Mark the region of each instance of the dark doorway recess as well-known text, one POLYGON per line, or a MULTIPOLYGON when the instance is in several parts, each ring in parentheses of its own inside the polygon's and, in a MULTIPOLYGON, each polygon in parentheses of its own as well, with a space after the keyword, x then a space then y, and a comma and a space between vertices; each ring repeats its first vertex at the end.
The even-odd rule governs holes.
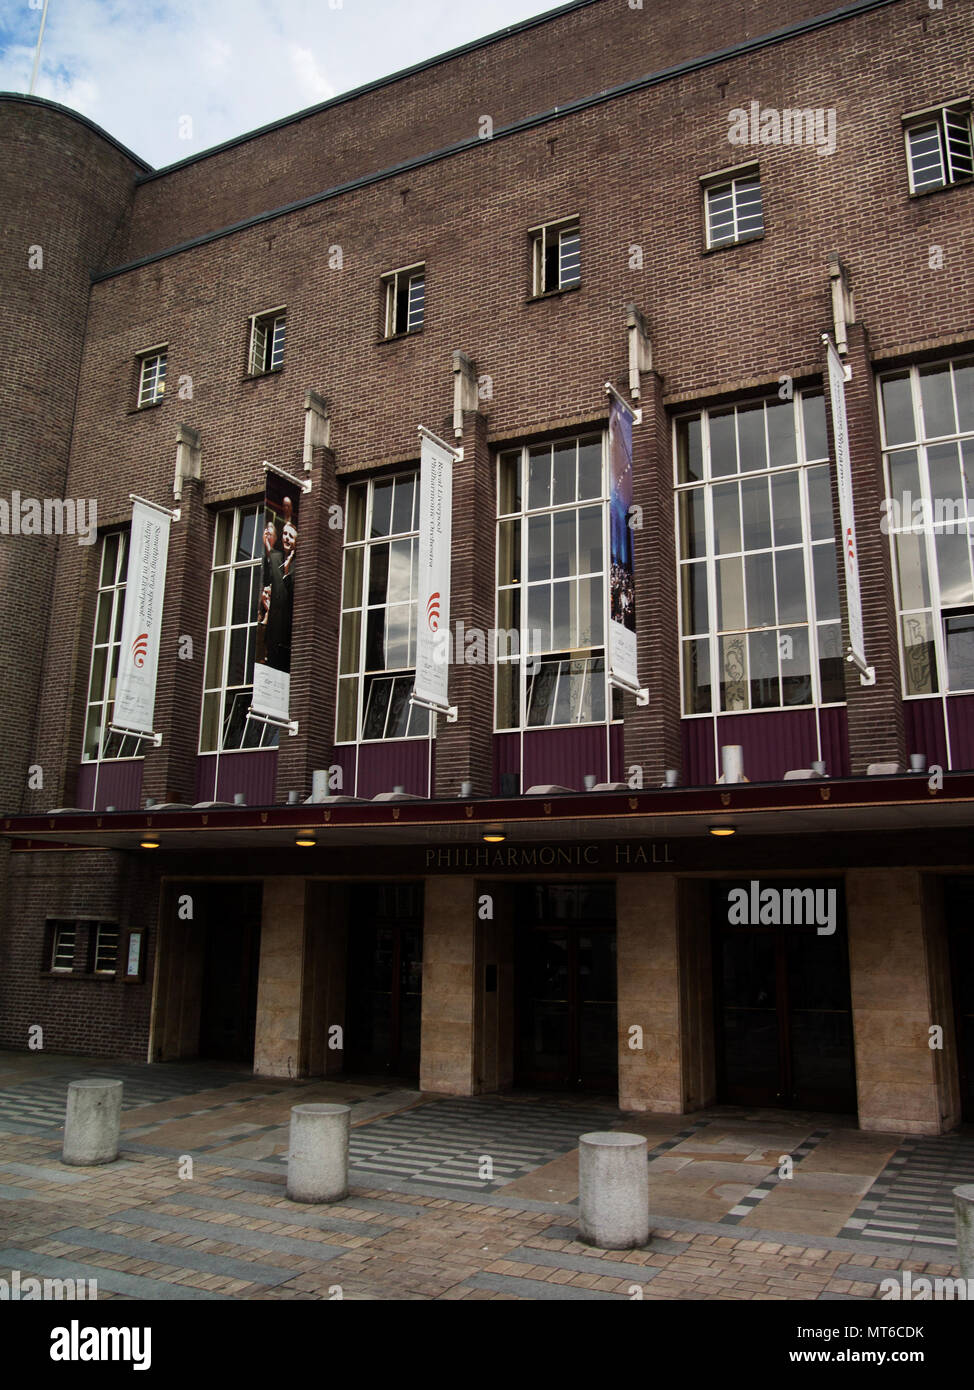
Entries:
POLYGON ((949 935, 952 991, 954 1004, 963 1120, 974 1121, 974 878, 954 878, 945 881, 945 917, 949 935))
POLYGON ((835 891, 835 932, 819 936, 817 924, 732 924, 728 921, 730 892, 739 888, 750 892, 750 881, 720 882, 714 885, 713 912, 718 1098, 725 1103, 854 1113, 857 1107, 847 938, 842 881, 812 879, 790 881, 761 879, 759 889, 835 891))
POLYGON ((208 884, 204 891, 194 889, 194 914, 199 916, 202 908, 203 952, 198 1056, 208 1059, 253 1063, 256 1020, 262 898, 261 884, 208 884))
POLYGON ((387 1075, 410 1079, 419 1078, 422 995, 423 890, 420 884, 355 885, 349 894, 346 1053, 345 1071, 365 1075, 387 1075))
POLYGON ((518 891, 515 930, 515 1085, 611 1093, 617 1090, 618 1068, 615 894, 612 883, 530 884, 518 891))

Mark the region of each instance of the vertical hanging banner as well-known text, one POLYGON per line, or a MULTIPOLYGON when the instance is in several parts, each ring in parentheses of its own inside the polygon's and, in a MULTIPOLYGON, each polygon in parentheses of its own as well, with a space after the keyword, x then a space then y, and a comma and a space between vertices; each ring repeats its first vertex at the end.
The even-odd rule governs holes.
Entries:
POLYGON ((154 732, 154 711, 171 518, 168 512, 135 500, 133 507, 123 620, 120 641, 119 664, 112 724, 116 728, 152 736, 154 732))
POLYGON ((293 602, 298 536, 299 487, 269 469, 266 475, 260 587, 257 599, 257 635, 253 676, 252 713, 263 716, 272 722, 286 724, 290 722, 289 707, 293 602))
POLYGON ((619 398, 613 398, 610 405, 609 430, 609 455, 610 477, 609 513, 610 567, 608 642, 608 672, 610 681, 632 691, 638 690, 636 622, 632 531, 629 522, 633 496, 632 451, 633 414, 619 398))
POLYGON ((865 655, 861 599, 856 542, 851 463, 844 388, 845 375, 842 360, 828 335, 822 335, 827 345, 829 390, 835 452, 836 475, 840 509, 851 659, 865 678, 869 672, 865 655))
POLYGON ((449 708, 448 686, 451 645, 449 638, 452 519, 452 472, 456 452, 423 430, 421 446, 416 672, 413 694, 418 701, 443 711, 449 708))

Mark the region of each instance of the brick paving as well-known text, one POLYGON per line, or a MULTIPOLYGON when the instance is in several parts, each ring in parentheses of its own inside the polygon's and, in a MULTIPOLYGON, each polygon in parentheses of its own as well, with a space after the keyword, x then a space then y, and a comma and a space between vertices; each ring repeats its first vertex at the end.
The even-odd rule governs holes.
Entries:
POLYGON ((943 1234, 943 1190, 954 1172, 964 1173, 972 1151, 970 1132, 911 1145, 895 1136, 865 1135, 822 1116, 705 1112, 699 1117, 625 1116, 605 1105, 534 1098, 449 1100, 344 1083, 279 1084, 234 1077, 215 1088, 211 1069, 183 1070, 179 1092, 126 1113, 120 1162, 91 1170, 60 1165, 60 1134, 50 1118, 56 1076, 92 1074, 83 1062, 59 1069, 16 1054, 1 1054, 0 1075, 18 1113, 26 1113, 34 1080, 42 1080, 48 1113, 41 1124, 0 1115, 0 1277, 97 1279, 99 1299, 608 1300, 878 1300, 883 1279, 906 1268, 918 1275, 957 1277, 954 1249, 923 1240, 922 1178, 937 1180, 934 1220, 943 1234), (373 1153, 404 1127, 389 1122, 409 1115, 408 1142, 416 1144, 425 1115, 452 1157, 443 1168, 385 1175, 353 1170, 350 1196, 340 1203, 312 1208, 286 1201, 281 1160, 290 1105, 311 1098, 353 1100, 353 1131, 372 1138, 360 1151, 373 1153), (650 1152, 652 1238, 644 1250, 598 1251, 576 1239, 577 1159, 565 1134, 592 1128, 592 1122, 646 1133, 650 1152), (495 1120, 498 1152, 515 1147, 519 1115, 531 1136, 512 1168, 480 1192, 456 1190, 456 1135, 489 1153, 495 1120), (888 1195, 890 1171, 902 1182, 911 1152, 920 1152, 924 1167, 910 1189, 907 1226, 866 1230, 855 1216, 874 1183, 888 1195), (795 1179, 777 1176, 784 1154, 796 1155, 795 1179))

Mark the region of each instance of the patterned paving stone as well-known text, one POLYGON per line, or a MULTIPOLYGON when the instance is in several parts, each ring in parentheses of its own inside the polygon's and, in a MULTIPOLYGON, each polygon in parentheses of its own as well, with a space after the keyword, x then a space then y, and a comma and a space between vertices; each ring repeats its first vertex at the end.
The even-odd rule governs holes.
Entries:
MULTIPOLYGON (((611 1128, 621 1123, 617 1112, 589 1105, 451 1098, 428 1103, 352 1129, 350 1139, 350 1167, 357 1173, 374 1173, 484 1192, 493 1192, 577 1146, 578 1136, 590 1130, 611 1128), (480 1178, 482 1158, 491 1160, 493 1178, 480 1178)), ((276 1155, 278 1163, 286 1164, 286 1155, 276 1155)))
POLYGON ((945 1247, 945 1259, 956 1249, 952 1192, 955 1187, 974 1182, 974 1129, 967 1125, 959 1134, 945 1136, 909 1138, 902 1143, 843 1229, 841 1235, 872 1240, 912 1242, 945 1247))

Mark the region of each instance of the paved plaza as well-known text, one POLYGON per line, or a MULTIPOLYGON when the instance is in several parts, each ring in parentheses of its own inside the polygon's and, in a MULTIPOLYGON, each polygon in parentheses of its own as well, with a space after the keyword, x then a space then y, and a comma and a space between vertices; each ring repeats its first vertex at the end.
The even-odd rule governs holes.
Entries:
POLYGON ((974 1128, 937 1139, 861 1133, 848 1117, 719 1107, 689 1116, 622 1115, 609 1100, 527 1094, 458 1098, 427 1095, 389 1083, 284 1082, 257 1079, 242 1069, 211 1064, 146 1065, 0 1051, 0 1276, 97 1279, 99 1299, 772 1299, 879 1300, 881 1280, 903 1269, 928 1276, 957 1276, 951 1189, 974 1180, 974 1128), (577 1136, 593 1129, 635 1131, 648 1137, 652 1236, 649 1246, 632 1252, 604 1252, 577 1241, 577 1136), (312 1208, 286 1201, 284 1187, 290 1107, 313 1100, 351 1104, 350 1196, 342 1203, 312 1208), (67 1083, 91 1075, 121 1078, 125 1084, 121 1159, 100 1169, 67 1168, 59 1160, 67 1083))

